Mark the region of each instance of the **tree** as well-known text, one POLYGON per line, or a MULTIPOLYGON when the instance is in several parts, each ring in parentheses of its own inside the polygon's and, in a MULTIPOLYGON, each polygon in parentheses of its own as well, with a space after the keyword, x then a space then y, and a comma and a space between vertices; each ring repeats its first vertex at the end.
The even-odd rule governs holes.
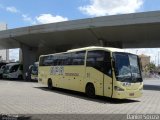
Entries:
POLYGON ((154 71, 156 69, 156 65, 153 63, 149 63, 147 66, 149 71, 154 71))

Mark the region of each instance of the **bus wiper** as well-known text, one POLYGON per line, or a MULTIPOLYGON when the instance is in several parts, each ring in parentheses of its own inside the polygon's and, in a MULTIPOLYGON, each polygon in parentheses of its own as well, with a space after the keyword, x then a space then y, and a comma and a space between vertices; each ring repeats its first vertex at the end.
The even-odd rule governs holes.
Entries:
POLYGON ((121 80, 119 81, 123 82, 129 79, 130 78, 132 77, 130 76, 125 76, 121 77, 121 80))
POLYGON ((132 78, 132 80, 134 83, 138 82, 142 82, 142 78, 140 77, 136 78, 132 78))

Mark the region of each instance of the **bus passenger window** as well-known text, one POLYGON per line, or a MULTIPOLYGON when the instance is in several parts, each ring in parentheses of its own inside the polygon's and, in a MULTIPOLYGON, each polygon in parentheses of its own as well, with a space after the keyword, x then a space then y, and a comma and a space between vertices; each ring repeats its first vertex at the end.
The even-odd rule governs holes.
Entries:
POLYGON ((84 63, 85 55, 86 51, 79 51, 81 52, 76 52, 72 53, 72 65, 84 65, 84 63))
POLYGON ((87 66, 89 66, 94 68, 102 72, 103 70, 102 71, 103 67, 103 63, 104 55, 104 51, 98 50, 94 51, 89 51, 87 55, 86 67, 87 66))
POLYGON ((111 76, 111 62, 110 53, 105 51, 100 50, 96 50, 94 51, 89 51, 87 55, 86 67, 87 66, 92 67, 100 71, 109 76, 111 76))
POLYGON ((66 55, 65 53, 64 65, 72 65, 72 62, 71 53, 67 53, 66 55))

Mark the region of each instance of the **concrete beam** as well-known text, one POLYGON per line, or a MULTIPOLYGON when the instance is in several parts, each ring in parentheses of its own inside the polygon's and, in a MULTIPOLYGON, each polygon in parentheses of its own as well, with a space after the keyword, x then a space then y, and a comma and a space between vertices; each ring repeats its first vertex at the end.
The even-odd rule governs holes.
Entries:
POLYGON ((4 31, 0 31, 0 49, 7 48, 18 48, 20 47, 19 43, 24 44, 28 46, 37 48, 41 48, 41 46, 50 48, 50 49, 54 48, 57 51, 63 51, 70 48, 79 47, 91 46, 95 45, 116 47, 125 48, 150 47, 152 42, 154 43, 151 47, 160 47, 159 44, 160 34, 159 36, 160 26, 160 11, 153 12, 137 13, 132 14, 118 15, 98 17, 79 20, 75 20, 49 24, 32 26, 13 29, 8 30, 4 31), (141 40, 143 43, 141 44, 137 43, 141 40), (101 42, 98 40, 104 40, 101 42), (131 44, 134 42, 136 44, 131 44))

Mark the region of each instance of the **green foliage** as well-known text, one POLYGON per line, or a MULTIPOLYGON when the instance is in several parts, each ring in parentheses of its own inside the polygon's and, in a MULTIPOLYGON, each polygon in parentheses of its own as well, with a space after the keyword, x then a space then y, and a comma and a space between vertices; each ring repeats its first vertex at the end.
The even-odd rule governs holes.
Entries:
POLYGON ((153 63, 151 63, 147 65, 149 71, 155 70, 156 69, 156 65, 153 63))

